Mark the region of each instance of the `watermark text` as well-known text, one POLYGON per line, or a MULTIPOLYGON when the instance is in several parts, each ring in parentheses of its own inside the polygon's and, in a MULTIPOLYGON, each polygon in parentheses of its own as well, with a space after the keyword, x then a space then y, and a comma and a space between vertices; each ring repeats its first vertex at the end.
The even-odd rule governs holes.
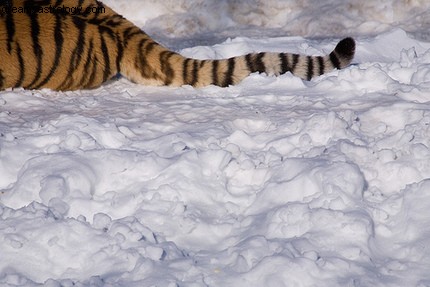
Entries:
POLYGON ((0 15, 9 14, 42 14, 46 13, 57 14, 64 14, 64 15, 68 14, 73 15, 92 14, 98 14, 105 13, 105 7, 86 7, 86 8, 79 6, 74 7, 64 6, 66 5, 60 6, 33 6, 35 5, 29 6, 30 5, 23 6, 19 6, 1 5, 0 3, 0 15))

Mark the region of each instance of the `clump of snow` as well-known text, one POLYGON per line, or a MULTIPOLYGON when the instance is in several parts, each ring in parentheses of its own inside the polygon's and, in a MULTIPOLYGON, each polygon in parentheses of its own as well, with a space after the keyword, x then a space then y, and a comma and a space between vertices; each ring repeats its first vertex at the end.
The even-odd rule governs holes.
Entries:
MULTIPOLYGON (((192 26, 184 19, 219 8, 221 19, 209 18, 190 30, 190 37, 205 33, 214 36, 221 27, 237 27, 240 32, 261 25, 255 33, 260 39, 237 37, 215 45, 194 47, 181 50, 182 55, 199 58, 229 57, 254 51, 287 51, 322 55, 331 51, 338 40, 326 36, 337 35, 339 26, 358 37, 355 64, 341 71, 334 71, 307 82, 288 74, 277 77, 253 74, 237 86, 226 88, 210 86, 199 90, 189 87, 171 88, 138 86, 124 79, 115 80, 95 90, 71 92, 8 90, 0 93, 0 285, 8 286, 426 286, 430 284, 429 236, 430 179, 430 44, 412 37, 405 30, 425 35, 424 9, 425 1, 386 1, 371 3, 337 1, 310 5, 305 1, 202 1, 106 1, 128 17, 150 27, 163 19, 172 19, 159 30, 178 36, 192 26), (309 40, 301 37, 267 38, 265 32, 273 28, 298 34, 301 18, 305 35, 327 37, 309 40), (388 31, 375 36, 374 16, 386 24, 379 31, 388 31), (177 26, 179 32, 170 32, 168 25, 177 26)), ((176 47, 187 46, 187 40, 177 41, 176 47)))

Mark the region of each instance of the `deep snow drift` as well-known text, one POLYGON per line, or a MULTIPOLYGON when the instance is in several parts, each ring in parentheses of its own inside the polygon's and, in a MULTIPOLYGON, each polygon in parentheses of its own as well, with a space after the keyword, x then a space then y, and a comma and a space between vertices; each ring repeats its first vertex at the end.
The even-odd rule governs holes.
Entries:
POLYGON ((9 286, 406 286, 430 286, 430 102, 430 44, 424 41, 428 26, 418 8, 421 1, 381 1, 375 4, 341 6, 335 1, 303 9, 304 1, 197 1, 105 1, 153 32, 157 23, 166 43, 178 49, 197 43, 201 36, 217 39, 231 30, 232 36, 242 33, 259 38, 236 37, 215 45, 194 47, 181 50, 184 55, 200 58, 218 58, 265 50, 321 54, 329 52, 344 33, 356 36, 358 47, 354 65, 305 82, 289 74, 278 77, 254 74, 236 86, 227 88, 209 87, 203 89, 146 87, 135 85, 124 79, 111 82, 96 90, 62 93, 45 90, 40 91, 8 90, 0 93, 0 285, 9 286), (242 22, 231 7, 254 9, 256 15, 242 22), (302 17, 302 34, 319 38, 273 37, 273 33, 296 34, 302 17), (195 15, 208 16, 216 7, 220 14, 195 27, 195 15), (378 36, 373 31, 377 12, 384 16, 378 21, 386 21, 378 36), (344 12, 323 18, 318 11, 322 8, 344 12), (298 22, 284 20, 286 15, 296 15, 298 22), (185 37, 180 33, 188 29, 191 33, 185 37), (348 13, 358 15, 345 21, 348 13), (336 37, 339 27, 347 29, 336 37), (179 37, 176 45, 170 34, 179 37))

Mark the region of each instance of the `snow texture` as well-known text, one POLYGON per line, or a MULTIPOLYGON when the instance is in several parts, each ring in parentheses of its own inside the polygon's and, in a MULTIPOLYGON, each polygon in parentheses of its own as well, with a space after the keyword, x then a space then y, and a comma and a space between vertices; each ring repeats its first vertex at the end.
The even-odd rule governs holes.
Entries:
POLYGON ((187 56, 199 58, 222 58, 258 51, 286 51, 321 55, 331 51, 340 38, 347 35, 355 37, 358 45, 354 64, 344 70, 332 72, 307 82, 288 74, 277 77, 254 73, 237 86, 222 88, 211 86, 197 90, 188 86, 176 88, 138 86, 122 78, 108 83, 95 90, 70 92, 11 90, 0 92, 0 286, 376 286, 430 286, 430 84, 429 1, 413 0, 373 1, 280 1, 140 0, 116 1, 107 3, 148 31, 158 40, 187 56))

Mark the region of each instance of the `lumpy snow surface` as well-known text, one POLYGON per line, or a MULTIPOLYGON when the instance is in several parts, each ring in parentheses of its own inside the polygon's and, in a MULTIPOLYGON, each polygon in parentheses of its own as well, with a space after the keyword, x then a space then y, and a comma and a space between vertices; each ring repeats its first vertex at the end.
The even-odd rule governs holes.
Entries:
POLYGON ((198 58, 224 58, 255 51, 286 51, 319 55, 329 53, 345 31, 334 37, 342 24, 358 42, 354 64, 344 70, 331 72, 307 82, 288 74, 277 77, 254 73, 236 86, 222 88, 211 86, 197 90, 188 86, 176 88, 138 86, 123 78, 112 81, 95 90, 72 92, 9 90, 0 92, 0 286, 358 286, 430 286, 430 43, 423 41, 430 25, 425 18, 427 1, 380 1, 375 4, 352 4, 358 1, 323 1, 309 8, 298 1, 105 1, 145 28, 163 22, 159 29, 178 36, 177 50, 186 56, 198 58), (195 16, 210 15, 208 22, 197 28, 217 38, 222 27, 235 27, 234 36, 215 45, 182 48, 198 42, 201 31, 193 31, 195 16), (289 33, 283 24, 285 14, 303 18, 303 34, 311 37, 266 37, 276 29, 289 33), (375 34, 375 21, 359 17, 366 11, 386 24, 375 34), (333 12, 330 18, 319 16, 318 11, 333 12), (242 15, 231 14, 233 6, 244 11, 242 15), (214 27, 214 11, 219 11, 218 26, 214 27), (357 16, 347 21, 342 10, 357 16), (322 27, 314 26, 317 15, 322 27), (180 34, 188 28, 187 40, 180 34))

